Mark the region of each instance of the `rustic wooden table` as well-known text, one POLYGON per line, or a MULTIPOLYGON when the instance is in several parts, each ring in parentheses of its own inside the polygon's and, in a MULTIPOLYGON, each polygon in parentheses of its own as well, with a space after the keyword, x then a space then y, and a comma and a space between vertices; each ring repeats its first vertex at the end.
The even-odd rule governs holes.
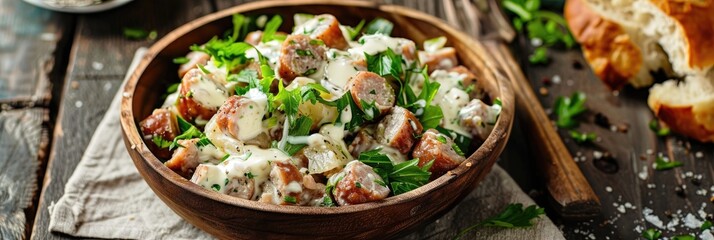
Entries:
MULTIPOLYGON (((63 194, 64 186, 81 157, 94 131, 125 74, 134 52, 138 47, 151 45, 152 41, 131 41, 122 36, 122 27, 134 27, 157 30, 159 38, 184 23, 209 13, 232 6, 241 2, 222 0, 209 1, 175 0, 134 1, 122 7, 102 13, 79 15, 52 12, 15 0, 0 0, 0 167, 0 192, 20 193, 16 201, 0 201, 0 209, 24 209, 25 219, 15 218, 9 213, 0 210, 0 218, 27 224, 25 236, 34 239, 56 239, 69 237, 47 232, 49 217, 47 208, 63 194)), ((568 239, 635 239, 641 234, 637 231, 653 227, 645 218, 657 217, 665 223, 688 214, 710 213, 714 210, 709 200, 714 190, 714 147, 710 144, 700 144, 679 136, 657 137, 647 128, 652 115, 646 106, 646 90, 626 89, 618 94, 606 90, 586 67, 578 50, 553 51, 552 63, 545 66, 532 66, 527 63, 527 53, 531 47, 525 39, 521 38, 512 44, 512 50, 535 90, 549 92, 539 96, 544 107, 550 108, 556 97, 578 91, 587 92, 589 109, 579 130, 597 132, 600 140, 588 145, 576 145, 564 130, 560 132, 571 152, 603 203, 602 215, 598 218, 579 221, 564 221, 549 211, 549 216, 561 226, 568 239), (660 153, 683 162, 683 167, 667 171, 655 171, 652 167, 655 156, 660 153), (596 113, 606 116, 613 125, 620 126, 620 131, 598 126, 594 120, 596 113), (613 158, 594 159, 595 151, 612 153, 613 158), (686 186, 682 194, 677 194, 675 188, 686 186)), ((534 163, 520 124, 516 121, 511 139, 500 163, 541 206, 547 206, 547 197, 534 169, 534 163)), ((388 3, 403 4, 452 21, 459 21, 442 1, 382 1, 388 3)), ((672 230, 665 230, 665 236, 697 232, 680 224, 672 230)), ((456 5, 457 11, 473 11, 472 6, 456 5)), ((453 1, 462 4, 469 1, 453 1)))

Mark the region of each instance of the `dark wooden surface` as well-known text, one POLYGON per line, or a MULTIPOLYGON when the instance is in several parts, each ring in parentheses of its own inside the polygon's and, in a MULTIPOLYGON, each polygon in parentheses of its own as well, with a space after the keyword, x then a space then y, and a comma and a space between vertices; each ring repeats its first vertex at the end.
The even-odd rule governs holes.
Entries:
MULTIPOLYGON (((149 46, 152 42, 126 40, 121 33, 121 27, 137 27, 157 30, 160 37, 176 27, 197 17, 242 2, 225 0, 207 1, 182 0, 135 1, 117 9, 101 13, 81 15, 56 13, 37 8, 18 0, 0 0, 0 116, 26 116, 33 121, 21 121, 28 131, 39 134, 37 141, 20 141, 20 148, 38 151, 21 156, 22 160, 38 162, 37 190, 32 193, 34 201, 26 208, 26 237, 37 239, 55 239, 68 237, 48 232, 48 206, 60 197, 66 182, 80 158, 125 73, 134 51, 141 46, 149 46)), ((705 204, 704 212, 713 212, 709 199, 714 176, 714 149, 711 144, 700 144, 677 135, 664 138, 656 138, 646 125, 653 117, 646 105, 647 90, 624 89, 617 96, 605 89, 587 68, 577 69, 572 67, 575 60, 585 65, 578 50, 551 51, 554 60, 546 66, 533 66, 527 63, 527 53, 531 48, 523 38, 512 43, 512 50, 537 92, 543 86, 550 93, 539 96, 544 107, 551 108, 555 98, 579 90, 587 93, 589 110, 585 115, 579 130, 596 132, 601 140, 589 145, 579 145, 570 140, 566 131, 559 130, 573 157, 586 156, 578 164, 603 203, 602 216, 595 219, 575 222, 560 222, 558 216, 549 211, 549 216, 562 226, 567 239, 584 239, 591 234, 598 239, 636 239, 640 234, 634 230, 654 227, 644 221, 642 211, 647 206, 665 223, 670 221, 665 212, 695 213, 705 204), (654 171, 651 166, 658 152, 685 163, 684 167, 668 171, 654 171), (624 133, 597 126, 593 121, 595 113, 602 113, 615 125, 628 125, 628 131, 624 133), (614 161, 593 160, 594 150, 613 153, 614 161), (686 172, 704 175, 699 187, 692 183, 686 172), (542 78, 562 77, 561 83, 545 87, 542 78), (678 197, 673 188, 686 184, 686 197, 678 197), (616 208, 627 203, 633 206, 622 213, 616 208), (647 178, 638 177, 644 166, 647 178), (707 189, 703 197, 695 192, 700 189, 707 189), (695 157, 696 152, 702 152, 703 158, 695 157)), ((522 123, 516 121, 511 138, 500 163, 543 207, 547 200, 534 167, 522 123)), ((475 31, 463 17, 467 8, 462 1, 453 1, 455 11, 441 1, 384 1, 380 2, 406 5, 445 19, 453 25, 465 26, 468 32, 475 31)), ((675 231, 664 231, 666 236, 696 232, 678 225, 675 231)), ((6 150, 0 150, 0 156, 13 155, 6 150)))

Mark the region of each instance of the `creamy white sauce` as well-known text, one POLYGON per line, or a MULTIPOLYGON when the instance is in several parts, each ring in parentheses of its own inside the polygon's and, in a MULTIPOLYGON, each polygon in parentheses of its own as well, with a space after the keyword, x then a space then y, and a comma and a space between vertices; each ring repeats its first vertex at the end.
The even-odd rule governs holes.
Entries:
MULTIPOLYGON (((439 103, 444 97, 449 90, 454 89, 458 89, 460 90, 462 82, 466 77, 466 74, 461 74, 457 72, 451 72, 443 70, 435 70, 430 76, 430 80, 440 83, 440 87, 431 103, 439 103)), ((422 83, 423 85, 423 78, 422 83)))
POLYGON ((441 108, 444 116, 442 120, 443 126, 444 128, 452 130, 462 135, 471 136, 471 133, 462 126, 461 127, 459 113, 469 102, 469 97, 467 93, 460 89, 456 88, 452 88, 447 91, 442 100, 436 104, 441 108))
POLYGON ((334 60, 330 60, 327 64, 325 68, 325 76, 329 81, 337 86, 342 89, 346 86, 349 79, 358 73, 358 71, 352 63, 353 62, 351 59, 343 58, 339 58, 334 60))
POLYGON ((381 148, 380 153, 387 155, 387 156, 394 165, 407 161, 407 157, 398 150, 389 146, 381 144, 377 144, 373 149, 377 148, 381 148))
POLYGON ((303 190, 302 186, 299 182, 295 181, 291 181, 290 183, 285 186, 284 190, 288 193, 301 193, 303 190))
POLYGON ((245 52, 246 58, 251 58, 258 62, 259 56, 255 49, 257 49, 262 55, 268 59, 269 64, 272 68, 276 67, 280 56, 280 51, 282 47, 282 42, 279 40, 274 40, 267 42, 261 42, 257 45, 250 49, 245 52))
POLYGON ((206 74, 202 73, 196 77, 189 79, 190 84, 186 84, 189 86, 190 97, 195 101, 201 105, 206 108, 213 109, 218 109, 227 99, 229 94, 227 90, 221 85, 219 85, 212 80, 206 74))
POLYGON ((240 127, 237 138, 242 141, 246 141, 254 138, 264 131, 262 124, 262 120, 267 110, 267 96, 259 90, 255 88, 248 91, 244 96, 253 101, 246 106, 242 106, 236 120, 234 119, 235 123, 240 127))
POLYGON ((408 41, 410 40, 399 38, 395 38, 381 34, 376 34, 372 35, 365 35, 360 38, 358 42, 362 43, 361 45, 348 49, 348 51, 355 59, 359 59, 364 58, 365 53, 372 55, 385 51, 389 48, 393 50, 396 54, 401 54, 400 47, 403 43, 403 41, 408 41))
MULTIPOLYGON (((162 103, 162 108, 171 107, 171 106, 175 106, 176 102, 177 102, 180 90, 177 90, 177 91, 168 95, 165 100, 163 104, 162 103)), ((179 86, 180 88, 180 85, 179 86)))

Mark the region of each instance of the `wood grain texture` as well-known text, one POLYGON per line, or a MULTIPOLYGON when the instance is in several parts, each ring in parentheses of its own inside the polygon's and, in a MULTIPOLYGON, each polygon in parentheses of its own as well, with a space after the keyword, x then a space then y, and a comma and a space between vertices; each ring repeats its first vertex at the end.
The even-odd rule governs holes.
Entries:
POLYGON ((32 208, 32 201, 37 189, 37 175, 40 170, 41 150, 47 142, 47 129, 42 126, 48 119, 47 109, 34 108, 30 109, 7 110, 0 111, 0 153, 0 178, 0 216, 0 239, 17 239, 26 237, 26 228, 29 227, 26 220, 27 216, 24 210, 28 208, 30 217, 34 216, 34 208, 32 208))
MULTIPOLYGON (((481 45, 432 16, 397 6, 377 6, 364 2, 339 2, 303 0, 286 2, 259 2, 243 5, 198 19, 176 30, 150 48, 124 90, 128 96, 122 99, 122 127, 129 152, 137 168, 154 192, 171 208, 190 223, 220 238, 230 239, 263 237, 268 238, 358 238, 393 237, 416 228, 427 220, 435 218, 446 212, 473 190, 478 182, 484 178, 505 146, 506 140, 510 132, 514 106, 513 92, 507 79, 496 75, 486 51, 481 45), (479 149, 465 161, 445 175, 418 189, 380 201, 334 208, 311 208, 275 205, 241 199, 210 191, 190 182, 166 167, 148 149, 137 129, 136 123, 147 116, 154 108, 150 103, 157 101, 156 92, 162 91, 177 71, 170 59, 187 54, 189 45, 205 41, 229 28, 232 14, 239 12, 245 14, 279 14, 283 16, 290 16, 296 13, 329 13, 340 17, 342 23, 355 24, 363 18, 370 19, 381 17, 391 21, 401 28, 395 28, 393 35, 413 39, 417 44, 438 36, 445 36, 453 47, 457 49, 461 64, 472 70, 483 83, 485 90, 492 99, 498 98, 502 100, 503 109, 492 132, 479 149)), ((292 26, 289 20, 284 26, 292 26)))
POLYGON ((62 236, 48 232, 49 214, 46 209, 63 194, 64 186, 80 159, 95 129, 105 112, 107 107, 119 86, 135 50, 141 46, 148 46, 152 42, 127 40, 121 33, 123 27, 136 27, 149 30, 155 29, 161 37, 178 26, 200 16, 210 13, 210 3, 202 1, 174 1, 165 0, 161 1, 134 1, 122 7, 102 13, 82 15, 78 18, 66 83, 60 94, 52 97, 61 99, 60 110, 54 130, 51 154, 44 180, 44 184, 32 235, 32 239, 56 239, 62 236), (141 8, 145 11, 135 11, 141 8))
POLYGON ((544 66, 535 66, 527 63, 527 53, 533 50, 524 37, 520 36, 514 51, 523 53, 520 65, 535 89, 546 88, 549 94, 537 96, 541 104, 547 109, 552 108, 556 97, 570 95, 577 90, 587 94, 588 99, 586 105, 589 110, 580 117, 581 123, 577 130, 597 133, 600 139, 591 144, 580 145, 571 140, 567 131, 559 130, 560 136, 564 139, 569 151, 577 158, 581 159, 577 164, 603 203, 601 216, 590 221, 575 222, 554 219, 564 225, 563 231, 568 239, 577 239, 586 237, 591 233, 598 239, 636 239, 641 235, 636 229, 643 230, 656 227, 645 220, 643 210, 647 208, 653 211, 652 215, 656 216, 666 224, 674 220, 671 216, 678 218, 680 224, 672 230, 663 230, 665 236, 671 237, 682 234, 700 232, 683 226, 680 218, 690 213, 700 219, 699 211, 712 214, 714 208, 708 200, 711 195, 711 188, 714 184, 714 147, 710 144, 703 144, 680 136, 656 137, 648 127, 648 122, 654 118, 646 103, 647 89, 636 90, 628 87, 618 93, 610 92, 590 70, 585 63, 579 50, 549 50, 551 62, 544 66), (655 171, 652 166, 656 157, 659 153, 684 163, 683 167, 665 171, 655 171), (598 126, 594 120, 596 113, 604 114, 614 126, 626 127, 627 131, 614 131, 609 128, 598 126), (608 152, 613 156, 612 160, 595 160, 593 156, 594 151, 608 152), (562 79, 560 84, 545 85, 543 79, 551 79, 557 75, 562 79), (676 194, 675 187, 686 185, 686 197, 681 197, 676 194), (691 177, 686 177, 688 172, 693 175, 702 175, 701 183, 694 184, 691 177), (582 69, 572 67, 576 61, 585 65, 582 69), (633 205, 629 209, 623 205, 633 205), (695 157, 699 153, 702 157, 695 157), (707 192, 702 194, 701 189, 707 192))
POLYGON ((0 104, 7 104, 13 106, 25 106, 46 105, 50 99, 51 91, 50 73, 54 67, 54 53, 59 42, 63 37, 66 24, 71 22, 72 17, 37 8, 22 1, 4 0, 0 2, 0 104))

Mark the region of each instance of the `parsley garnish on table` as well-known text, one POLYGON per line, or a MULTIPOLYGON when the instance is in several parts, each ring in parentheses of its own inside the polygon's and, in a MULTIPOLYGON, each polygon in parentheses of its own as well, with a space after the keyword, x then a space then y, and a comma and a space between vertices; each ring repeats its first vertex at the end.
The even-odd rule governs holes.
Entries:
POLYGON ((123 34, 127 39, 134 40, 154 40, 156 39, 158 35, 156 30, 148 31, 140 28, 124 27, 123 30, 123 34))
POLYGON ((580 132, 576 131, 572 130, 574 131, 570 131, 570 134, 573 139, 578 143, 585 143, 594 141, 596 138, 597 137, 595 133, 580 132))
POLYGON ((650 228, 643 232, 642 233, 642 237, 649 240, 654 240, 658 239, 662 236, 662 232, 656 229, 650 228))
POLYGON ((664 126, 661 125, 657 119, 654 119, 649 122, 649 128, 658 136, 665 136, 669 135, 671 131, 668 127, 664 126))
POLYGON ((535 205, 531 205, 525 208, 524 209, 522 203, 511 203, 502 212, 481 222, 471 226, 461 231, 454 239, 458 239, 462 237, 467 233, 479 227, 485 226, 488 227, 509 228, 524 227, 528 227, 534 224, 532 220, 537 218, 545 213, 543 208, 541 208, 535 205))
POLYGON ((655 167, 653 167, 657 170, 667 170, 682 166, 684 165, 683 163, 675 160, 670 160, 663 158, 665 157, 657 156, 655 162, 655 167))
POLYGON ((561 43, 567 48, 572 48, 575 44, 574 38, 570 33, 568 29, 567 23, 560 14, 545 10, 541 10, 541 4, 540 0, 504 0, 502 3, 503 8, 514 15, 512 21, 514 28, 518 31, 527 30, 528 37, 536 48, 533 53, 529 58, 529 61, 534 64, 542 64, 548 62, 547 48, 561 43))
POLYGON ((574 118, 586 111, 587 108, 585 106, 586 97, 585 93, 581 92, 574 92, 571 97, 562 96, 557 98, 555 104, 554 108, 554 112, 557 116, 556 125, 561 128, 572 128, 578 125, 578 122, 574 118))

